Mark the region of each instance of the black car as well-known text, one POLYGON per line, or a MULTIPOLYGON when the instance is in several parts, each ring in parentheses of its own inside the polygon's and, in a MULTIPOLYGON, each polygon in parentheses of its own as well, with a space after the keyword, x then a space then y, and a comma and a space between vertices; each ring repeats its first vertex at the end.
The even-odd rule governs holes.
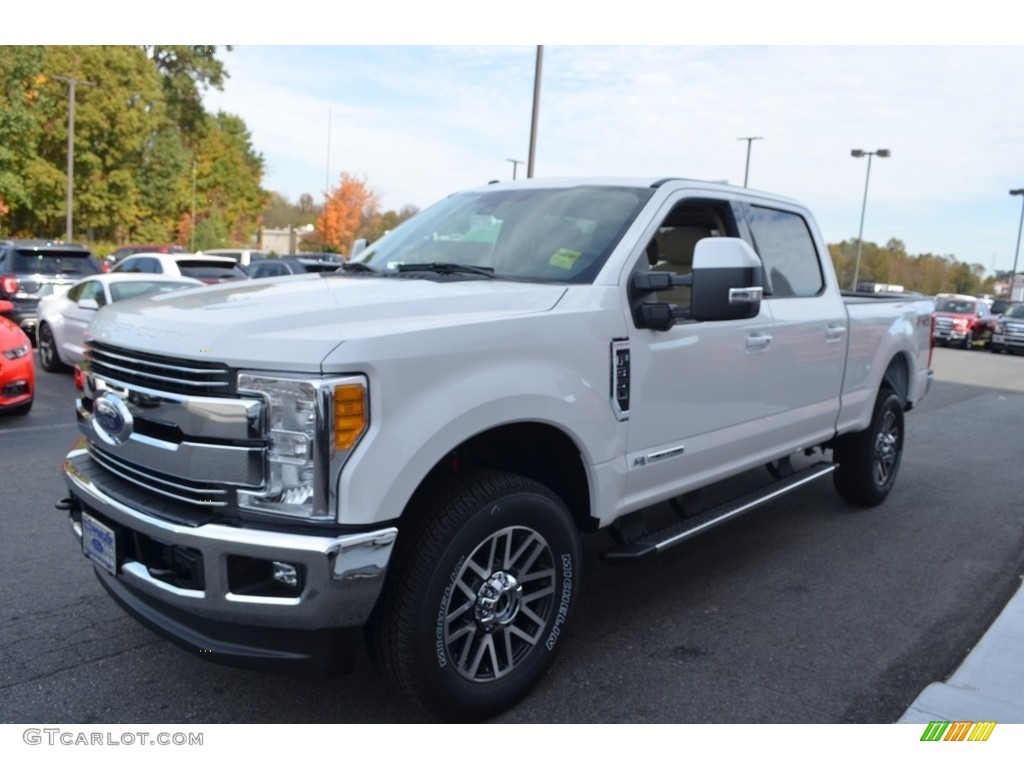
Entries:
POLYGON ((10 301, 14 308, 9 316, 34 341, 38 302, 42 297, 55 292, 62 292, 82 278, 102 271, 98 261, 91 251, 83 246, 44 240, 0 240, 0 298, 10 301))
POLYGON ((309 272, 326 272, 335 271, 344 263, 338 259, 320 258, 318 253, 317 257, 293 257, 258 259, 254 260, 245 268, 251 278, 261 278, 304 273, 309 272))

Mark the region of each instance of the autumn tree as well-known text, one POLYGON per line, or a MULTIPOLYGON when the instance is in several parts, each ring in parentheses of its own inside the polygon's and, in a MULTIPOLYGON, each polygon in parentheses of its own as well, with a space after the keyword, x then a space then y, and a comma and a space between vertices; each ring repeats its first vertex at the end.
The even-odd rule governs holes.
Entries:
POLYGON ((254 150, 248 129, 238 116, 205 112, 200 92, 221 86, 227 73, 213 46, 9 46, 0 57, 0 196, 9 210, 2 223, 5 234, 51 237, 62 235, 65 224, 69 91, 65 77, 77 80, 75 104, 73 216, 75 235, 90 242, 180 241, 182 217, 190 219, 185 234, 191 235, 192 179, 196 168, 196 228, 222 244, 253 241, 267 194, 262 189, 263 157, 254 150))
POLYGON ((372 242, 378 239, 418 212, 418 207, 411 205, 407 205, 397 211, 391 210, 370 216, 359 233, 359 237, 363 237, 372 242))
POLYGON ((324 209, 315 223, 315 233, 324 250, 342 253, 349 253, 353 242, 366 222, 377 213, 379 197, 366 186, 366 180, 343 171, 338 186, 325 195, 324 209))

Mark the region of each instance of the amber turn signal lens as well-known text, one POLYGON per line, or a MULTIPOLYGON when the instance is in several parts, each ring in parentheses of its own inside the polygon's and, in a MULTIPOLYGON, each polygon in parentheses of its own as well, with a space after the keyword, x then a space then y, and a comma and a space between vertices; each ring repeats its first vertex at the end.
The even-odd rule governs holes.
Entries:
POLYGON ((366 414, 366 400, 364 386, 357 384, 348 384, 335 387, 334 392, 334 437, 333 444, 335 449, 344 451, 350 449, 365 429, 367 421, 366 414))

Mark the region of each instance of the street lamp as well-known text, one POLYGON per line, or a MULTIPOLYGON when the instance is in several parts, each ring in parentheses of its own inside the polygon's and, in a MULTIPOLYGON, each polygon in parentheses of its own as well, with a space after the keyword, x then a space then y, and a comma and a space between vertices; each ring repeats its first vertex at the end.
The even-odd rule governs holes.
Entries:
POLYGON ((516 172, 518 164, 525 164, 524 161, 508 158, 507 157, 507 161, 513 164, 513 174, 512 179, 515 180, 516 178, 516 172))
POLYGON ((539 114, 540 90, 542 73, 543 53, 543 46, 538 45, 536 53, 534 86, 529 151, 529 158, 527 168, 527 178, 534 178, 536 146, 539 114))
MULTIPOLYGON (((1013 292, 1017 270, 1020 249, 1021 237, 1021 232, 1024 227, 1024 199, 1022 199, 1022 210, 1020 222, 1018 229, 1018 233, 1013 269, 1010 278, 1010 283, 1009 298, 1012 302, 1014 296, 1013 292)), ((1024 196, 1024 189, 1015 189, 1008 192, 1012 195, 1019 195, 1024 196)))
POLYGON ((855 268, 851 290, 856 291, 859 276, 859 272, 862 250, 862 240, 867 198, 872 156, 876 155, 881 158, 888 158, 891 154, 890 150, 886 149, 879 149, 875 151, 866 151, 854 148, 851 152, 851 156, 857 158, 867 156, 868 160, 866 177, 860 222, 855 268))
POLYGON ((753 137, 739 137, 737 140, 747 141, 746 165, 744 179, 744 187, 747 187, 748 183, 750 158, 752 142, 755 140, 760 140, 764 137, 757 136, 753 137))

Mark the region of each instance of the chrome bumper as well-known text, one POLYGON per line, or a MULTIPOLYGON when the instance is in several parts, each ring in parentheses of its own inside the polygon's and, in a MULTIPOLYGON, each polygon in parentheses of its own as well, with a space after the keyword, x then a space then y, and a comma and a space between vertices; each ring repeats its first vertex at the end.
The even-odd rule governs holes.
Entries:
POLYGON ((116 580, 96 565, 97 573, 108 582, 112 579, 147 599, 150 604, 164 605, 175 612, 194 616, 201 621, 283 629, 315 630, 359 627, 366 622, 380 593, 397 530, 393 527, 341 536, 319 536, 208 524, 191 527, 144 515, 104 492, 91 477, 80 470, 76 463, 88 458, 88 451, 76 446, 67 456, 62 468, 72 496, 71 527, 78 540, 82 542, 81 511, 113 524, 126 535, 140 535, 165 546, 187 548, 202 555, 203 584, 201 589, 186 589, 159 579, 143 563, 124 557, 118 564, 116 580), (287 563, 300 567, 304 575, 302 592, 294 597, 275 597, 233 593, 229 583, 228 562, 232 556, 287 563))

